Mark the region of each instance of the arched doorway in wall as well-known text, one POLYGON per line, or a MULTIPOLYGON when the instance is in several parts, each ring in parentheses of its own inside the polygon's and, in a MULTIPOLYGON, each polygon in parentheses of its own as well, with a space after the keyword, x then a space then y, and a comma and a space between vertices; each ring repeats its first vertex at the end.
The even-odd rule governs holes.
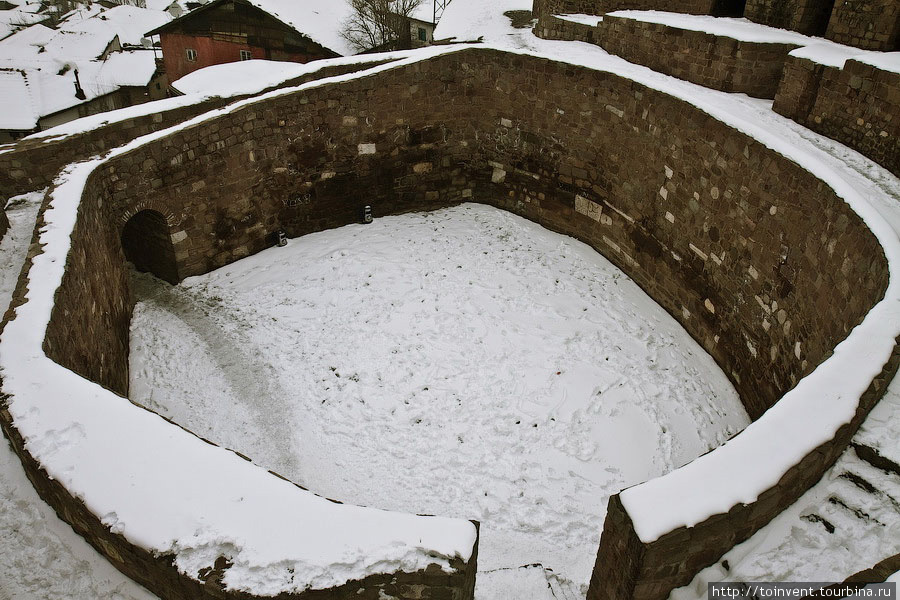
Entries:
POLYGON ((746 0, 716 0, 714 7, 712 12, 713 16, 726 17, 741 17, 744 15, 746 0))
POLYGON ((168 224, 164 216, 160 212, 153 210, 142 210, 131 217, 125 224, 121 233, 121 243, 126 259, 133 264, 139 271, 149 272, 170 283, 174 284, 180 281, 178 274, 174 249, 168 224))

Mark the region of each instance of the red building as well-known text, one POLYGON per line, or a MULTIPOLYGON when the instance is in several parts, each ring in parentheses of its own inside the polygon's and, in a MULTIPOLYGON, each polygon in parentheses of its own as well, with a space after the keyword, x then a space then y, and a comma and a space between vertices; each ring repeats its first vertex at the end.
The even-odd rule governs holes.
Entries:
POLYGON ((306 63, 313 60, 347 55, 355 53, 339 33, 349 15, 349 4, 344 0, 215 0, 149 32, 148 36, 159 36, 165 70, 170 83, 197 69, 217 64, 253 59, 265 59, 306 63))

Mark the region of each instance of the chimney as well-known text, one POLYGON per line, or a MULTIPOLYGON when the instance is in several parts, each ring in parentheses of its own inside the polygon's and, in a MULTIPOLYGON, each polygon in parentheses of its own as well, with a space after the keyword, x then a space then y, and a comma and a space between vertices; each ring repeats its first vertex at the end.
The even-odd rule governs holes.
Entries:
POLYGON ((75 87, 76 91, 75 96, 80 100, 86 100, 86 95, 81 86, 77 69, 74 70, 75 82, 75 87))

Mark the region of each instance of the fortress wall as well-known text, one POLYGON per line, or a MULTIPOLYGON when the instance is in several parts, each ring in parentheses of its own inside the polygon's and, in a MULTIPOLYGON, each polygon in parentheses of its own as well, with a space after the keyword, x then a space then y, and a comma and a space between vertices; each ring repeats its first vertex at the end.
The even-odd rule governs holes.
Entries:
MULTIPOLYGON (((56 361, 121 393, 126 378, 129 310, 118 234, 131 215, 150 208, 169 224, 178 277, 203 273, 268 247, 278 229, 294 236, 358 221, 366 204, 377 216, 473 201, 494 205, 586 242, 612 260, 683 324, 729 375, 749 412, 756 419, 822 361, 885 293, 889 268, 879 243, 859 217, 829 187, 795 163, 683 101, 615 75, 542 59, 481 49, 459 51, 338 84, 327 84, 259 101, 173 133, 106 162, 87 181, 67 267, 44 344, 56 361)), ((642 542, 618 495, 612 499, 589 598, 661 598, 770 520, 815 482, 846 446, 852 431, 886 386, 897 364, 894 360, 868 387, 854 421, 843 426, 832 441, 814 449, 755 502, 741 504, 694 527, 675 530, 653 542, 642 542)), ((469 574, 446 585, 466 594, 469 574)))

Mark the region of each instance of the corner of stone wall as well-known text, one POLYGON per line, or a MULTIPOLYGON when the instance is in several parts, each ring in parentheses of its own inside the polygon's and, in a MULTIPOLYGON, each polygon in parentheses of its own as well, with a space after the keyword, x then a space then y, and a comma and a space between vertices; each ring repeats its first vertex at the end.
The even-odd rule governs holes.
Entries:
POLYGON ((675 588, 689 584, 697 573, 714 563, 731 548, 747 539, 792 504, 821 478, 847 448, 853 435, 888 387, 900 364, 900 338, 898 338, 891 357, 860 398, 859 407, 852 421, 840 428, 833 439, 810 452, 806 457, 786 472, 775 486, 762 493, 754 503, 734 505, 728 512, 714 515, 692 527, 680 527, 648 543, 642 542, 636 534, 632 520, 618 494, 610 498, 594 571, 591 580, 587 600, 665 600, 675 588))
POLYGON ((818 94, 824 71, 826 67, 805 58, 788 56, 784 68, 774 99, 773 110, 777 113, 793 120, 798 123, 806 125, 818 94))
POLYGON ((847 60, 843 68, 818 64, 806 59, 789 56, 776 97, 773 109, 818 133, 845 144, 885 167, 895 175, 900 175, 900 121, 896 117, 900 112, 900 74, 889 71, 852 59, 847 60))
POLYGON ((619 493, 609 497, 606 516, 603 526, 599 549, 593 570, 586 600, 623 600, 633 598, 643 565, 645 548, 635 532, 633 522, 621 502, 619 493))

